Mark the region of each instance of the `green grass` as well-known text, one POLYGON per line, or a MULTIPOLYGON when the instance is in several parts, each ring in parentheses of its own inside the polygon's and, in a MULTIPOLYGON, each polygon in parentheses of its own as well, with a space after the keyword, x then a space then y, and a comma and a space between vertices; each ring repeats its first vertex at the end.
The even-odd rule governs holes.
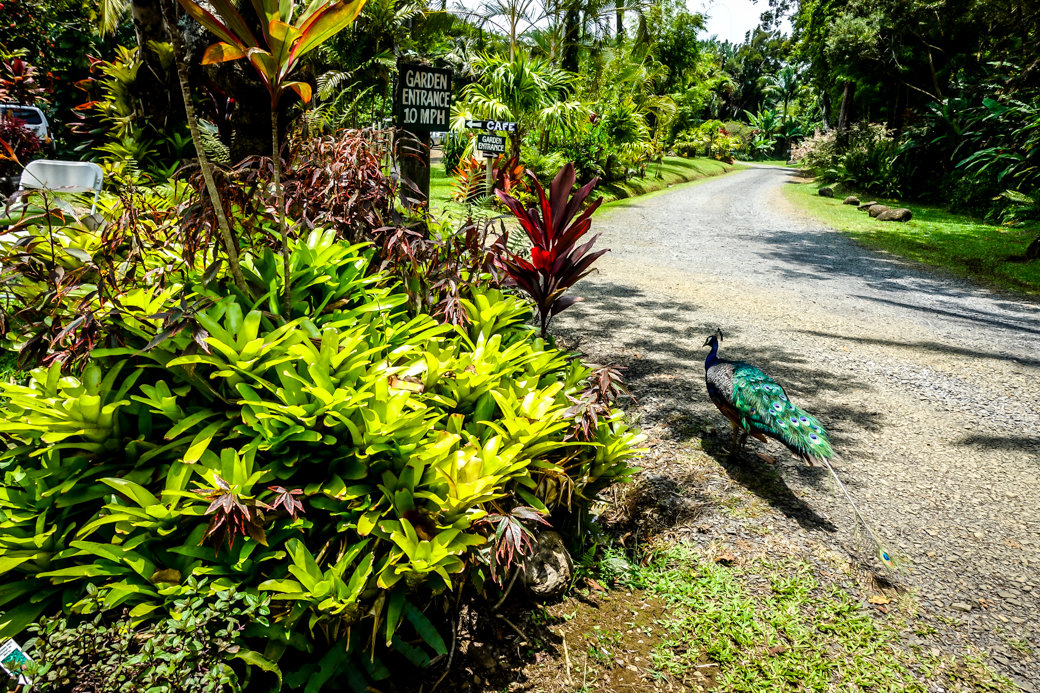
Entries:
POLYGON ((926 692, 940 685, 949 691, 1012 691, 1016 689, 974 656, 934 656, 920 648, 903 647, 900 632, 907 622, 897 614, 877 619, 862 601, 841 588, 823 585, 809 563, 787 559, 783 563, 750 562, 728 568, 699 558, 692 549, 678 545, 658 553, 646 566, 636 566, 630 587, 640 587, 669 606, 662 624, 667 634, 652 656, 659 673, 672 679, 687 680, 696 668, 703 673, 705 667, 717 667, 714 678, 718 691, 844 690, 926 692))
POLYGON ((446 208, 450 209, 463 207, 452 202, 451 197, 451 178, 445 171, 443 164, 438 163, 431 166, 431 179, 430 190, 431 208, 435 213, 446 208))
POLYGON ((1040 292, 1040 261, 1024 262, 1011 259, 1023 254, 1031 240, 1040 235, 1040 228, 1008 228, 986 223, 968 216, 952 213, 939 207, 906 203, 879 198, 870 198, 891 206, 904 206, 913 210, 914 218, 909 222, 880 222, 857 210, 855 206, 842 204, 842 195, 827 199, 818 195, 819 183, 785 185, 785 196, 810 215, 870 248, 887 251, 917 262, 942 269, 999 289, 1036 294, 1040 292))
MULTIPOLYGON (((712 177, 740 169, 740 165, 728 164, 713 159, 699 158, 666 157, 660 166, 654 164, 648 167, 646 176, 612 183, 604 183, 599 186, 593 197, 600 196, 608 203, 667 189, 672 186, 683 183, 712 177)), ((467 206, 455 203, 451 199, 451 178, 445 171, 443 166, 438 164, 431 167, 431 207, 435 213, 446 212, 457 217, 465 216, 467 206)))
POLYGON ((709 178, 743 168, 740 166, 702 157, 689 159, 680 157, 665 157, 661 165, 652 164, 648 167, 646 176, 600 185, 597 192, 603 197, 605 203, 642 195, 666 189, 677 184, 709 178))

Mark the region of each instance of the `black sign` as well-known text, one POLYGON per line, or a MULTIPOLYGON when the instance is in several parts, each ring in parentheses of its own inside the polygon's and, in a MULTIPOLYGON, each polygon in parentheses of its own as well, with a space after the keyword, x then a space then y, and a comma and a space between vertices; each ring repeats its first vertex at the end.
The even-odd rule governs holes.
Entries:
POLYGON ((517 130, 517 124, 514 122, 506 121, 484 120, 466 120, 466 128, 485 130, 491 132, 506 132, 515 133, 517 130))
POLYGON ((477 138, 476 146, 477 150, 483 152, 487 158, 492 158, 498 154, 504 154, 506 150, 506 138, 501 136, 485 134, 480 134, 477 138))
POLYGON ((441 69, 421 65, 400 63, 399 67, 398 85, 395 102, 396 124, 402 129, 411 132, 445 131, 449 129, 452 73, 450 69, 441 69))

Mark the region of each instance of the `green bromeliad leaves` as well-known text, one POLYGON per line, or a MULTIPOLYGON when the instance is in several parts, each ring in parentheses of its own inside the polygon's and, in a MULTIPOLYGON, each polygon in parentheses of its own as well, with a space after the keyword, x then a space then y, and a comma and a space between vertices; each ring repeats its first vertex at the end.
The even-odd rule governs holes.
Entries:
MULTIPOLYGON (((490 290, 463 303, 471 322, 457 329, 406 311, 404 297, 384 276, 369 273, 365 248, 335 243, 333 235, 316 231, 293 248, 293 319, 279 323, 266 298, 218 297, 202 287, 188 297, 198 329, 182 331, 143 350, 132 346, 99 352, 81 376, 62 375, 57 367, 35 370, 26 386, 0 382, 0 639, 13 635, 41 614, 92 607, 85 586, 97 586, 104 607, 126 607, 137 620, 154 618, 185 590, 187 576, 206 576, 210 588, 270 593, 276 618, 263 637, 283 644, 301 636, 336 642, 357 625, 422 662, 424 655, 395 631, 404 627, 434 652, 444 645, 418 607, 432 593, 456 588, 466 568, 480 565, 486 531, 476 522, 489 513, 523 505, 545 510, 586 498, 627 473, 641 437, 626 427, 619 412, 601 420, 594 441, 569 440, 571 400, 590 371, 538 338, 525 323, 530 311, 521 300, 490 290)), ((263 256, 244 261, 247 274, 276 277, 277 264, 263 256)), ((158 315, 182 298, 153 293, 147 300, 158 315)), ((156 341, 142 332, 139 348, 156 341)))

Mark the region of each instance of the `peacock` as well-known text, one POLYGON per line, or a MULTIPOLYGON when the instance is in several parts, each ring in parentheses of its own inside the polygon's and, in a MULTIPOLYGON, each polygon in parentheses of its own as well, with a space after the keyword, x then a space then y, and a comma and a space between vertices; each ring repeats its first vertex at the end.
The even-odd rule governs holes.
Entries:
POLYGON ((705 379, 710 399, 729 420, 733 429, 732 453, 743 447, 749 435, 765 443, 767 438, 774 438, 810 465, 815 461, 822 461, 832 475, 851 506, 857 519, 864 529, 878 557, 886 567, 892 567, 892 560, 888 552, 883 549, 873 530, 865 520, 829 461, 835 456, 826 432, 818 420, 792 403, 783 388, 760 369, 746 362, 725 360, 718 357, 718 348, 723 333, 719 330, 705 340, 704 346, 711 348, 705 360, 705 379))

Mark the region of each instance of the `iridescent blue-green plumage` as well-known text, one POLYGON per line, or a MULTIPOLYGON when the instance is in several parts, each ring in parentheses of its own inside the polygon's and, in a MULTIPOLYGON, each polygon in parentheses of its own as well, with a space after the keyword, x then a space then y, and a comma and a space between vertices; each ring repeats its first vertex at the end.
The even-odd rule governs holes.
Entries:
POLYGON ((757 367, 741 362, 732 363, 733 375, 730 397, 734 407, 741 415, 739 426, 750 433, 759 432, 776 439, 801 456, 814 459, 829 459, 834 455, 825 431, 817 419, 790 402, 783 388, 757 367))
POLYGON ((817 419, 792 403, 782 387, 757 367, 741 361, 730 361, 718 358, 718 337, 713 335, 704 342, 711 349, 705 361, 705 376, 708 393, 713 402, 730 421, 733 428, 733 453, 751 436, 763 441, 768 437, 774 438, 805 460, 824 462, 852 507, 857 518, 866 531, 880 560, 889 568, 892 563, 889 554, 881 548, 876 536, 864 519, 831 464, 834 453, 825 430, 817 419))

